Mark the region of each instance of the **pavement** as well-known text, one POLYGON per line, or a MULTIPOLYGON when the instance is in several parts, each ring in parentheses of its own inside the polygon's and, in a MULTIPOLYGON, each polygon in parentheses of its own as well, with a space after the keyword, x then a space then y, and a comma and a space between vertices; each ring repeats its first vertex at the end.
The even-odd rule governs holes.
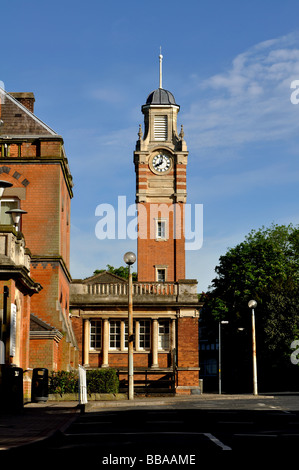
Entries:
POLYGON ((4 451, 23 449, 28 445, 52 436, 57 431, 64 431, 77 417, 79 413, 99 410, 105 408, 117 408, 147 406, 157 406, 166 404, 198 400, 213 399, 232 399, 236 400, 239 398, 254 399, 254 395, 218 395, 202 394, 202 395, 166 397, 137 397, 133 400, 121 400, 91 401, 84 405, 80 405, 75 401, 66 402, 62 401, 31 402, 24 404, 23 408, 18 412, 0 411, 0 451, 2 456, 4 451))

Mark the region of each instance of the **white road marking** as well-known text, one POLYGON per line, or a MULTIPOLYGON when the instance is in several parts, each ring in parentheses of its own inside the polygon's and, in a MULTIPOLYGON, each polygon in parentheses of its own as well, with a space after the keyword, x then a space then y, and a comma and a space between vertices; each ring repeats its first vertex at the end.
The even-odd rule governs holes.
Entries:
POLYGON ((214 436, 212 434, 208 433, 202 433, 207 437, 214 443, 219 446, 224 450, 233 450, 228 446, 227 446, 224 444, 214 436))
POLYGON ((80 433, 67 433, 64 435, 69 437, 82 436, 88 437, 103 436, 109 436, 107 435, 116 436, 131 436, 138 435, 136 436, 145 435, 203 435, 210 439, 213 443, 222 448, 222 450, 232 450, 231 447, 224 444, 218 439, 210 433, 194 432, 169 431, 161 432, 154 431, 152 432, 148 431, 146 432, 109 432, 87 433, 82 434, 80 433))

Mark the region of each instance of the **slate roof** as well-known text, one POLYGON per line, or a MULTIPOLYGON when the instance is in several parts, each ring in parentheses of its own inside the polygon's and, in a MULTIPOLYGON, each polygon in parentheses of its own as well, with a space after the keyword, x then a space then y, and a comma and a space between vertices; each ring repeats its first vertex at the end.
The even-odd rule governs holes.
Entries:
MULTIPOLYGON (((26 135, 33 136, 55 136, 58 134, 37 117, 28 109, 9 93, 0 88, 0 136, 22 136, 26 135)), ((18 96, 17 92, 12 94, 18 96)))

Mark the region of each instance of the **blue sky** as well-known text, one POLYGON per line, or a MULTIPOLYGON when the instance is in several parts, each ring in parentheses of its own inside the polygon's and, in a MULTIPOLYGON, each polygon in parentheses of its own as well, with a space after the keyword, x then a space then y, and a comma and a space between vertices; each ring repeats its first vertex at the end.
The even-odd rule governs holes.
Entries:
POLYGON ((299 78, 299 1, 237 1, 163 0, 144 3, 138 1, 66 0, 46 2, 27 0, 1 0, 1 72, 0 77, 7 91, 33 91, 36 97, 35 114, 64 138, 65 147, 75 184, 71 220, 71 273, 74 278, 86 277, 107 264, 118 266, 123 265, 123 254, 130 249, 136 251, 135 240, 98 240, 95 235, 95 208, 102 203, 117 205, 118 196, 126 195, 128 205, 134 203, 135 181, 133 154, 139 125, 142 121, 141 107, 150 92, 158 87, 158 58, 160 45, 163 53, 163 87, 171 91, 180 107, 178 123, 183 124, 189 152, 188 175, 188 203, 203 204, 203 245, 200 250, 187 252, 186 277, 198 279, 198 291, 205 291, 213 278, 219 256, 241 241, 250 230, 274 224, 299 224, 298 192, 299 170, 299 106, 291 103, 291 82, 299 78))

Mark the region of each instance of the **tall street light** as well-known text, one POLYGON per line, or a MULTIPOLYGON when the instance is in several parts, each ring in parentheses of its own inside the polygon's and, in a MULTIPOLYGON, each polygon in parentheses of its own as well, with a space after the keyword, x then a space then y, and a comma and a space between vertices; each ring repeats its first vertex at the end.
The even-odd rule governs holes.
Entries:
POLYGON ((219 321, 219 352, 218 350, 219 354, 219 394, 221 394, 222 376, 222 372, 221 355, 221 324, 227 324, 230 322, 228 321, 219 321))
POLYGON ((129 274, 128 275, 128 382, 129 388, 128 397, 129 401, 134 399, 134 382, 133 359, 133 297, 132 280, 132 276, 130 266, 135 263, 136 259, 136 255, 132 252, 127 252, 124 256, 124 260, 128 267, 129 274))
POLYGON ((258 395, 257 377, 257 373, 256 352, 256 343, 255 322, 255 315, 254 310, 257 306, 257 302, 255 300, 251 300, 248 302, 248 306, 252 311, 252 344, 253 364, 253 393, 254 395, 258 395))

